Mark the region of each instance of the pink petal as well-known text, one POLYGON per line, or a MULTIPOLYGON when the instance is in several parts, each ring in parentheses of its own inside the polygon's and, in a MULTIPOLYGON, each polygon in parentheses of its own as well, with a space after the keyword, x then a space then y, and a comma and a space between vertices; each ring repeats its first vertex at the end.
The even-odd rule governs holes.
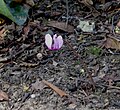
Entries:
POLYGON ((53 35, 53 40, 56 40, 57 36, 57 34, 53 35))
POLYGON ((50 49, 52 49, 52 38, 50 34, 46 34, 45 37, 45 42, 46 46, 50 49))
POLYGON ((57 37, 56 33, 53 37, 54 42, 53 47, 54 50, 57 50, 61 48, 63 44, 63 40, 62 36, 59 36, 57 37))
POLYGON ((59 48, 61 48, 63 44, 63 40, 62 36, 58 36, 57 39, 59 46, 59 48))
POLYGON ((57 34, 53 35, 53 40, 54 42, 52 48, 53 46, 53 50, 58 50, 59 49, 59 45, 57 39, 57 34))

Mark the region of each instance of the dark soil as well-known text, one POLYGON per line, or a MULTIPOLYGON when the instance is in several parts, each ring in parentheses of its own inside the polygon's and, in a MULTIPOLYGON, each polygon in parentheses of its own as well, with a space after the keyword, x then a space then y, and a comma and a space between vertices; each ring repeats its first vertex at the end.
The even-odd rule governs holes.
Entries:
MULTIPOLYGON (((116 5, 111 5, 103 10, 99 6, 104 4, 96 0, 93 5, 86 5, 78 0, 56 0, 52 1, 48 0, 43 0, 41 1, 35 0, 35 6, 30 9, 28 21, 22 26, 16 26, 13 24, 6 24, 4 25, 9 31, 3 43, 1 43, 0 58, 0 86, 1 90, 7 93, 9 97, 9 101, 1 101, 0 106, 0 110, 90 110, 88 109, 96 110, 100 110, 104 109, 111 110, 120 109, 120 54, 119 50, 112 49, 108 49, 104 47, 104 42, 107 35, 115 36, 111 27, 116 25, 119 19, 120 14, 118 10, 114 9, 118 7, 119 2, 111 0, 116 5), (62 36, 64 40, 64 44, 61 49, 57 51, 53 51, 49 50, 46 46, 44 37, 46 33, 56 33, 62 36), (52 20, 62 22, 66 22, 74 27, 74 32, 70 33, 65 31, 58 28, 47 26, 47 22, 52 20), (84 32, 76 27, 79 25, 79 19, 87 20, 91 20, 95 22, 95 28, 93 32, 84 32), (42 88, 42 84, 39 82, 43 79, 53 84, 68 94, 68 96, 64 97, 60 97, 56 92, 47 86, 42 88), (68 17, 67 14, 67 8, 66 1, 68 1, 68 17), (29 30, 27 35, 25 29, 29 30), (111 20, 114 15, 114 21, 111 20), (38 85, 34 84, 38 83, 38 85)), ((105 0, 105 4, 110 2, 106 1, 105 0)))

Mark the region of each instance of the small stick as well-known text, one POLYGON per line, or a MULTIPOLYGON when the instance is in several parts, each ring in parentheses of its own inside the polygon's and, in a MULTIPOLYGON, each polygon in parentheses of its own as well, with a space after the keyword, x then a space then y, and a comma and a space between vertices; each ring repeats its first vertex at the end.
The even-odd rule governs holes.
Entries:
POLYGON ((114 15, 112 18, 112 31, 115 36, 116 36, 114 28, 114 15))
POLYGON ((67 15, 66 22, 66 29, 68 25, 68 15, 69 11, 68 4, 68 0, 66 0, 66 17, 67 15))

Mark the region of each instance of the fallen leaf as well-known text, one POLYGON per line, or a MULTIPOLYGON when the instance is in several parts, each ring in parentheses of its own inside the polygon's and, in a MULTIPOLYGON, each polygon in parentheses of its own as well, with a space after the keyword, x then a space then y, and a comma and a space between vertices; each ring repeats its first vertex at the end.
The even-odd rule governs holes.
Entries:
POLYGON ((106 39, 104 45, 106 48, 110 48, 119 50, 120 48, 120 40, 117 38, 110 36, 106 37, 106 39))
POLYGON ((6 100, 5 101, 9 100, 8 95, 4 92, 1 90, 0 91, 0 101, 6 100))
POLYGON ((63 91, 54 85, 44 80, 41 81, 48 86, 61 96, 61 97, 66 96, 68 95, 63 91))
POLYGON ((77 28, 82 30, 84 32, 93 32, 95 27, 95 23, 91 21, 85 21, 79 20, 79 26, 78 24, 77 28))
POLYGON ((64 22, 53 21, 49 21, 47 25, 61 30, 66 32, 70 33, 74 32, 74 27, 70 25, 66 25, 66 23, 64 22))

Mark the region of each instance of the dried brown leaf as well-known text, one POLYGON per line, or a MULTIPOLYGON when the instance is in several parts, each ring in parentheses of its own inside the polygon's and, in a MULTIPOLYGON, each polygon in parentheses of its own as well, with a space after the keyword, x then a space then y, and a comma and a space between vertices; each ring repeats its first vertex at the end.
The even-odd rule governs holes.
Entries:
POLYGON ((0 101, 7 100, 5 101, 9 100, 8 95, 6 93, 1 90, 0 91, 0 101))
POLYGON ((110 48, 119 50, 120 48, 120 40, 119 39, 114 37, 108 36, 105 41, 104 45, 106 48, 110 48))
POLYGON ((74 27, 70 25, 66 25, 66 23, 64 22, 53 21, 49 21, 47 25, 61 30, 66 32, 70 33, 74 32, 74 27))
POLYGON ((44 80, 41 81, 48 86, 61 96, 61 97, 66 96, 68 95, 63 91, 54 85, 44 80))

